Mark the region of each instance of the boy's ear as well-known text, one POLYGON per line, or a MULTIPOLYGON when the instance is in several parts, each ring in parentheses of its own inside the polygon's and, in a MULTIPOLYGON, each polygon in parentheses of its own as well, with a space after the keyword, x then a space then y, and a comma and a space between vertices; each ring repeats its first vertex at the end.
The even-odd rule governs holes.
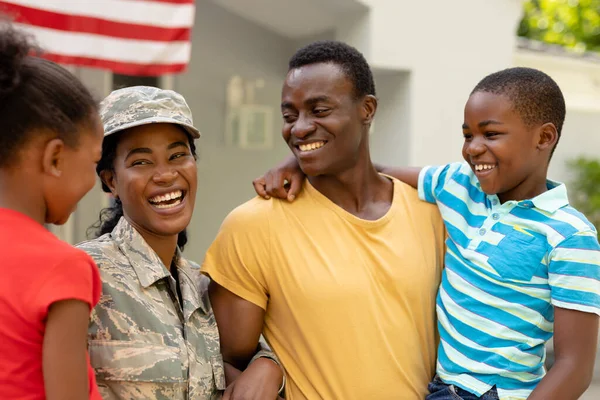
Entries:
POLYGON ((62 175, 64 166, 65 146, 64 142, 58 138, 54 138, 46 143, 43 150, 42 164, 43 172, 57 178, 62 175))
POLYGON ((100 172, 100 178, 102 182, 103 183, 109 188, 114 198, 118 198, 118 195, 116 189, 116 185, 114 172, 111 170, 104 170, 100 172))
POLYGON ((547 150, 551 150, 556 144, 558 140, 558 131, 553 123, 547 123, 541 126, 537 145, 537 149, 541 151, 547 150))

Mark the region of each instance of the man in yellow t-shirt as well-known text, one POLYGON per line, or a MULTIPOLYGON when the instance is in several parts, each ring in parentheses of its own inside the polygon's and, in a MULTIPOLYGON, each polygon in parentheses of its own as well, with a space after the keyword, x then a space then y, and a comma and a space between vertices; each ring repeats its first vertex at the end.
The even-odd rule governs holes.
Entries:
MULTIPOLYGON (((355 49, 341 42, 314 42, 292 56, 282 93, 283 136, 307 177, 303 190, 295 201, 253 199, 234 210, 226 219, 208 252, 202 268, 212 279, 210 294, 221 337, 221 348, 225 362, 241 368, 253 357, 261 332, 281 361, 287 376, 286 398, 290 400, 311 399, 423 399, 435 371, 436 345, 435 297, 440 279, 444 252, 444 226, 435 206, 419 201, 415 190, 396 180, 377 173, 370 159, 368 141, 369 128, 378 107, 372 73, 363 56, 355 49)), ((243 382, 236 380, 233 392, 243 391, 243 382)))

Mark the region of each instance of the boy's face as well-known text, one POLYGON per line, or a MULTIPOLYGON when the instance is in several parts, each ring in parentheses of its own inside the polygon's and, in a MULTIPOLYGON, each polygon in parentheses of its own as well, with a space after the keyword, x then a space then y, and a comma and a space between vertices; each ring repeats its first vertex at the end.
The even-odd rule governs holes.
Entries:
POLYGON ((476 92, 470 97, 465 106, 463 130, 464 142, 462 151, 464 159, 469 163, 479 181, 482 190, 488 195, 497 194, 502 202, 510 200, 522 200, 539 194, 541 185, 545 185, 548 159, 547 148, 540 149, 540 142, 544 127, 528 127, 523 121, 520 115, 513 107, 513 103, 505 96, 483 92, 476 92))

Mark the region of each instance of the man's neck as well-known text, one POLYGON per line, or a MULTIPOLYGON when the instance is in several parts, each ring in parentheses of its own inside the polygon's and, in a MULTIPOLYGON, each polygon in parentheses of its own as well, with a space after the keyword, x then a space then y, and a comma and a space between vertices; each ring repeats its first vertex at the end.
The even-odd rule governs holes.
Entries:
POLYGON ((333 175, 322 175, 308 178, 312 186, 334 203, 348 212, 362 219, 375 220, 380 218, 387 213, 391 205, 393 197, 393 185, 391 181, 378 173, 375 169, 370 160, 364 165, 358 165, 341 173, 333 175))

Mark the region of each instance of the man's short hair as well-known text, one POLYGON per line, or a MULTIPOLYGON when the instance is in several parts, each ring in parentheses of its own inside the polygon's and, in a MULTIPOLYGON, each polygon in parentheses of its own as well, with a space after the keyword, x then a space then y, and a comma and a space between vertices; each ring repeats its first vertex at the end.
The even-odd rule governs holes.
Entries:
POLYGON ((289 62, 289 70, 312 64, 321 63, 330 63, 338 65, 354 85, 355 94, 356 98, 360 98, 366 95, 376 95, 375 89, 375 85, 372 72, 365 58, 358 50, 351 46, 342 42, 326 40, 312 43, 298 50, 292 57, 289 62))
POLYGON ((557 143, 560 138, 566 112, 565 101, 561 90, 556 82, 549 76, 543 72, 535 69, 522 67, 516 67, 507 69, 488 75, 478 83, 471 93, 484 92, 505 96, 512 102, 514 110, 520 115, 524 123, 529 126, 540 125, 550 122, 556 126, 558 136, 557 143))

